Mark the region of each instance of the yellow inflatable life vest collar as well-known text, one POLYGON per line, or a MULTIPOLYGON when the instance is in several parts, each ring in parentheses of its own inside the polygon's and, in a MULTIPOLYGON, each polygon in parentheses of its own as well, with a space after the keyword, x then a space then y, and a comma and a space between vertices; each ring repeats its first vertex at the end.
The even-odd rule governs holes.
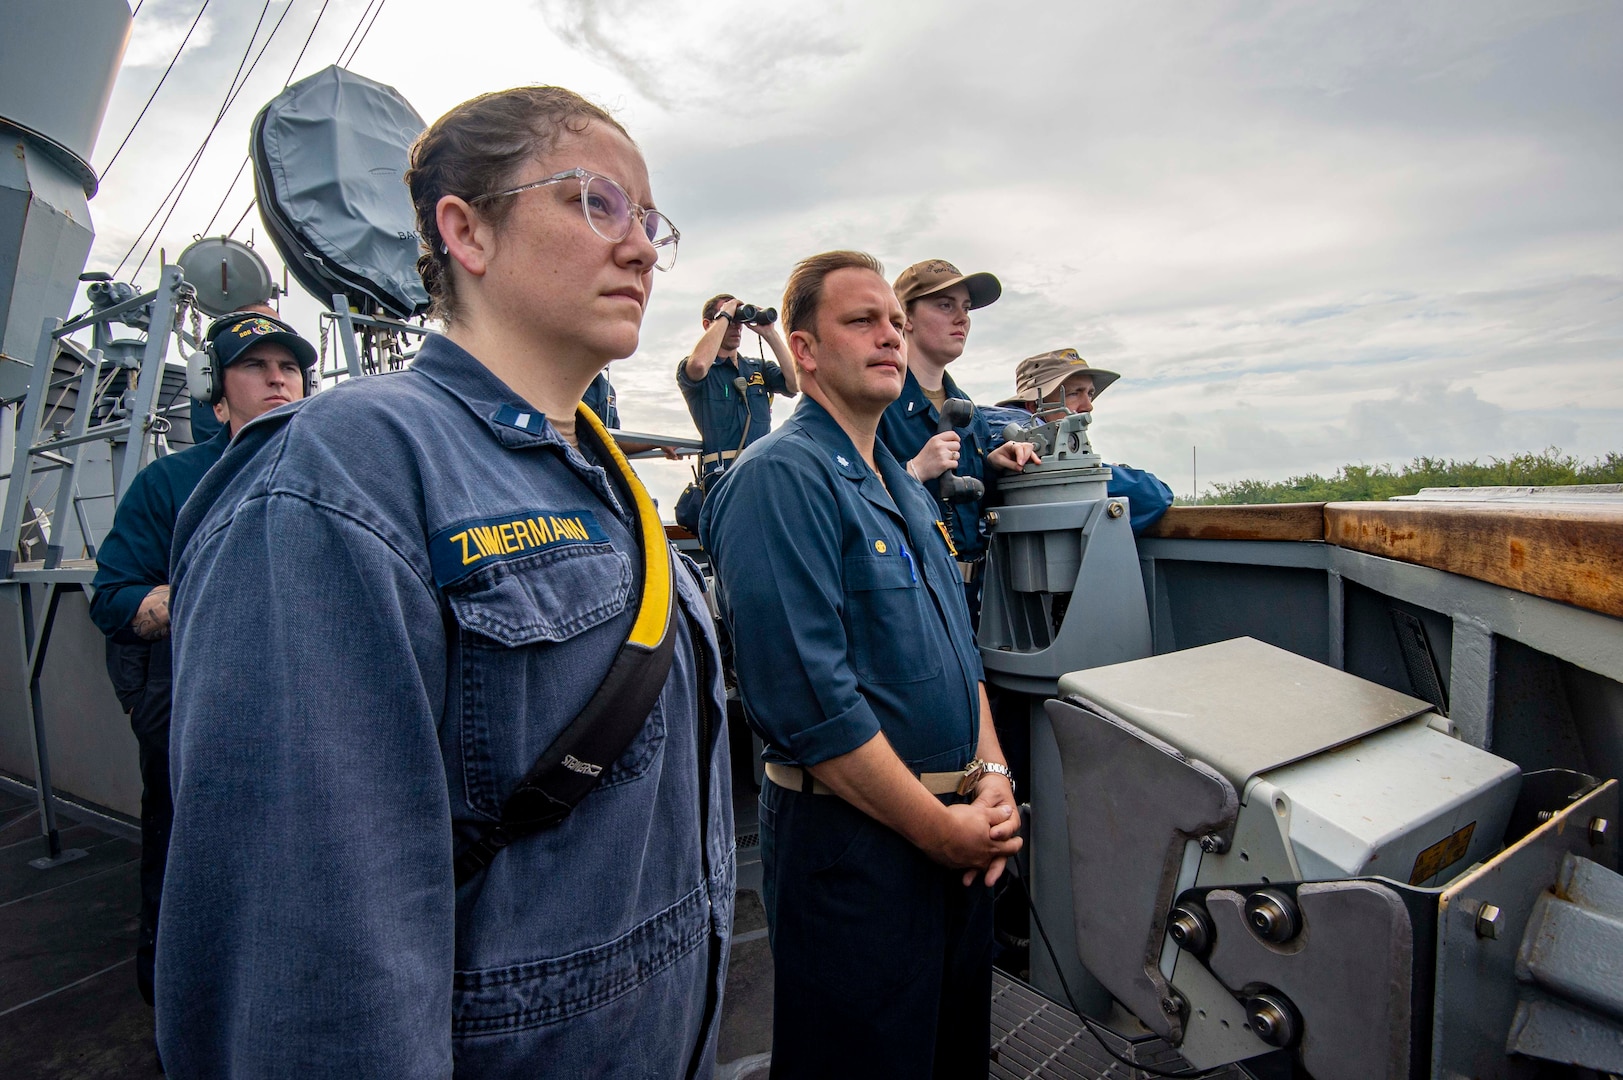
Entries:
POLYGON ((577 427, 584 423, 617 472, 633 499, 643 561, 643 590, 638 602, 637 616, 627 640, 630 644, 653 650, 662 641, 668 629, 673 601, 671 567, 664 528, 659 519, 657 508, 626 458, 593 411, 583 404, 577 407, 577 427))

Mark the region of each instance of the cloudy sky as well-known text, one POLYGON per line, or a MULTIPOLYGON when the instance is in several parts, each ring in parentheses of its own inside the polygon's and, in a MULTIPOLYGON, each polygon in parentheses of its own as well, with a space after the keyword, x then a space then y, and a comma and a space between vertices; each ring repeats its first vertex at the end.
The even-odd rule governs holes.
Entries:
MULTIPOLYGON (((1419 454, 1479 457, 1553 446, 1587 457, 1623 448, 1623 63, 1623 5, 1615 1, 1307 2, 924 2, 613 0, 386 0, 350 69, 394 86, 429 120, 474 93, 532 81, 564 84, 611 108, 646 151, 657 199, 684 233, 678 267, 658 277, 638 354, 612 366, 626 428, 692 434, 672 373, 699 333, 699 304, 719 290, 774 306, 797 258, 836 246, 868 249, 895 271, 937 257, 1000 276, 1004 298, 980 313, 953 376, 979 401, 1007 395, 1018 358, 1066 344, 1124 377, 1101 401, 1093 434, 1101 453, 1160 473, 1179 493, 1191 490, 1191 447, 1199 447, 1200 483, 1328 470, 1347 462, 1398 462, 1419 454)), ((98 234, 91 267, 116 266, 213 121, 264 0, 212 0, 180 60, 91 205, 98 234)), ((251 116, 281 87, 322 3, 292 0, 292 10, 221 127, 159 242, 175 255, 226 201, 214 233, 231 227, 252 197, 247 176, 225 192, 243 158, 251 116)), ((94 161, 105 167, 197 13, 202 0, 143 0, 94 161)), ((329 0, 298 75, 333 63, 359 24, 368 0, 329 0)), ((668 508, 686 469, 658 463, 644 474, 668 508)), ((283 310, 313 333, 316 305, 300 294, 283 310)), ((271 3, 266 28, 288 5, 271 3)))

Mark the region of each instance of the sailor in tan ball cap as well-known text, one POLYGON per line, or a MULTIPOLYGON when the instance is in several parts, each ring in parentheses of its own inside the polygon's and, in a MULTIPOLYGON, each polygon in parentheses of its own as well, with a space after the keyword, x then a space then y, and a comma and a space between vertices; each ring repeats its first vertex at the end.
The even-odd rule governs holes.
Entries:
POLYGON ((963 354, 970 331, 970 312, 993 304, 1002 293, 998 278, 987 272, 964 273, 945 259, 928 259, 909 266, 894 281, 893 288, 907 315, 906 338, 907 372, 902 394, 883 414, 877 436, 937 500, 954 475, 982 485, 981 497, 949 497, 941 512, 964 582, 972 623, 977 620, 986 542, 984 490, 993 487, 998 472, 1018 472, 1036 457, 1028 443, 1004 443, 989 427, 985 417, 945 369, 963 354))

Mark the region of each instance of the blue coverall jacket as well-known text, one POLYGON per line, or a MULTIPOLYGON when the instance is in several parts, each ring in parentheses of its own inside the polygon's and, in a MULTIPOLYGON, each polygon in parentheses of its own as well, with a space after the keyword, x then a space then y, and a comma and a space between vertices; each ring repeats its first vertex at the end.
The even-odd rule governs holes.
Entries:
POLYGON ((582 398, 582 402, 597 415, 606 428, 618 429, 620 425, 614 388, 605 370, 597 375, 582 398))
POLYGON ((768 760, 813 765, 858 748, 882 731, 900 758, 917 772, 959 770, 972 758, 978 740, 982 667, 963 599, 961 575, 946 543, 931 499, 881 442, 873 450, 884 484, 858 455, 850 439, 821 405, 806 396, 785 425, 747 449, 705 500, 699 535, 722 580, 724 612, 736 643, 738 683, 747 715, 766 741, 768 760))
POLYGON ((96 551, 97 571, 93 581, 94 596, 90 605, 90 617, 105 634, 122 642, 138 641, 129 626, 142 600, 155 587, 169 583, 169 563, 175 524, 180 511, 209 468, 218 461, 230 442, 229 428, 223 428, 207 441, 154 460, 137 474, 115 512, 113 526, 96 551))
MULTIPOLYGON (((769 760, 814 765, 864 746, 880 734, 915 773, 962 770, 978 748, 981 662, 972 636, 961 577, 930 498, 882 443, 874 443, 875 474, 825 408, 808 395, 785 425, 747 449, 705 500, 699 536, 716 565, 724 609, 735 643, 738 683, 748 718, 764 736, 769 760)), ((762 890, 774 960, 773 1073, 787 1078, 985 1076, 988 1067, 992 934, 990 888, 962 885, 958 871, 937 864, 905 838, 838 797, 779 786, 769 779, 760 798, 762 890)))
POLYGON ((689 563, 676 567, 677 601, 701 629, 674 612, 675 660, 654 709, 628 748, 562 824, 516 840, 459 889, 452 860, 595 691, 630 627, 640 575, 630 512, 598 468, 467 352, 434 334, 408 370, 352 381, 247 426, 201 487, 177 528, 174 606, 176 681, 172 741, 176 814, 159 934, 157 1015, 161 1053, 170 1077, 273 1076, 370 1078, 587 1076, 679 1078, 712 1064, 734 891, 733 831, 721 671, 700 582, 689 563))
POLYGON ((1107 495, 1114 498, 1128 498, 1131 531, 1137 536, 1157 522, 1173 503, 1173 495, 1169 487, 1156 476, 1148 471, 1112 464, 1110 468, 1111 476, 1107 486, 1107 495))
MULTIPOLYGON (((909 370, 901 396, 887 408, 880 422, 878 437, 904 467, 937 432, 940 417, 938 412, 925 395, 914 374, 909 370)), ((981 480, 990 490, 996 470, 987 466, 984 458, 1003 442, 977 408, 969 425, 957 430, 961 438, 960 460, 955 474, 981 480)), ((981 521, 985 500, 952 504, 950 512, 941 511, 950 528, 958 559, 968 562, 980 559, 985 555, 986 543, 981 521)), ((948 397, 970 400, 945 372, 942 385, 948 397)), ((932 478, 924 486, 939 509, 939 478, 932 478)))

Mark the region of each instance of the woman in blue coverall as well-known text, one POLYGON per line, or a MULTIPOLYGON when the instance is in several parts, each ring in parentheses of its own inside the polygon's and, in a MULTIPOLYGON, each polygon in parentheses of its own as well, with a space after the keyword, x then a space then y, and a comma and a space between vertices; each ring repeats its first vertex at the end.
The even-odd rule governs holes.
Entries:
POLYGON ((410 369, 351 381, 245 431, 206 479, 176 528, 174 753, 175 819, 158 941, 158 1039, 170 1077, 690 1077, 712 1073, 734 887, 729 778, 720 669, 701 586, 690 565, 671 557, 650 500, 580 399, 604 364, 634 352, 656 269, 674 261, 676 233, 655 209, 642 154, 612 117, 566 90, 532 86, 484 96, 452 109, 417 140, 407 175, 425 254, 419 265, 446 332, 429 336, 410 369), (623 647, 644 639, 674 640, 668 674, 621 754, 558 759, 596 782, 564 818, 470 861, 520 782, 598 690, 623 647))

